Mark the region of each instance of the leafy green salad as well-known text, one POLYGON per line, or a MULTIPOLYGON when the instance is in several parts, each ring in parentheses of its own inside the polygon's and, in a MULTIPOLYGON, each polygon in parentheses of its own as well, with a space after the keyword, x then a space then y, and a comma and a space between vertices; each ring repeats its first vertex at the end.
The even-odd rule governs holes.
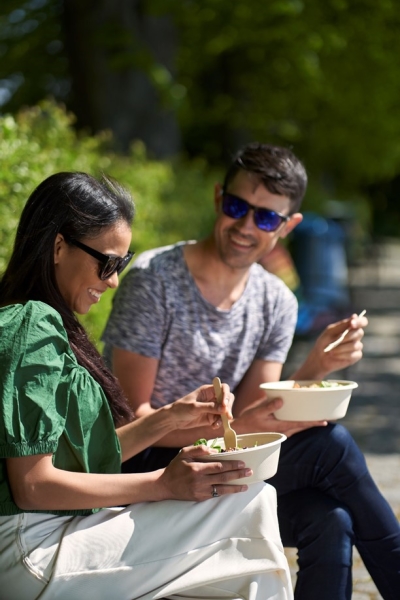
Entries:
POLYGON ((194 446, 201 445, 205 445, 215 449, 219 451, 217 452, 221 452, 224 450, 218 443, 217 445, 216 439, 208 441, 204 438, 200 438, 200 439, 193 443, 194 446))
MULTIPOLYGON (((238 446, 235 448, 230 448, 226 449, 222 447, 222 446, 218 444, 216 439, 212 440, 207 440, 203 438, 198 439, 193 445, 205 445, 212 448, 216 449, 218 452, 222 453, 234 451, 243 450, 247 448, 245 447, 238 446)), ((255 448, 258 445, 257 442, 254 445, 255 448)))
POLYGON ((338 387, 344 384, 342 384, 338 382, 322 381, 317 381, 319 382, 314 382, 310 384, 304 385, 299 384, 301 383, 296 382, 294 383, 293 388, 327 388, 338 387))

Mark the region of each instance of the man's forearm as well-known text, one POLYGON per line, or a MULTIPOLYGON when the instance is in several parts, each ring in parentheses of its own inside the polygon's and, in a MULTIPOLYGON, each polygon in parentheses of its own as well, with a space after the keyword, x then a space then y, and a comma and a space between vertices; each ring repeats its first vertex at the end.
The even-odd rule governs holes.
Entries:
POLYGON ((329 373, 322 366, 317 354, 318 353, 311 352, 307 358, 301 366, 293 373, 287 379, 302 380, 319 380, 325 378, 329 373))

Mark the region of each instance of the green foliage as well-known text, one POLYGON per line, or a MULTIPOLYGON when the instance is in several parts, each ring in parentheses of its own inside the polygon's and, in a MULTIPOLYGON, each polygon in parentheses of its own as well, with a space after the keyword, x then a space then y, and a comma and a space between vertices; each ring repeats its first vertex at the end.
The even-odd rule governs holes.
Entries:
MULTIPOLYGON (((400 82, 398 59, 400 52, 400 4, 392 0, 325 0, 271 0, 264 2, 239 0, 154 0, 119 8, 110 0, 104 3, 104 15, 112 12, 115 23, 99 24, 98 37, 103 40, 109 68, 144 72, 159 92, 160 105, 167 105, 177 112, 181 129, 184 149, 190 156, 204 157, 208 163, 219 164, 245 141, 256 139, 292 146, 297 155, 304 161, 311 178, 326 195, 345 199, 358 195, 369 186, 390 180, 400 173, 400 121, 398 109, 400 82), (148 46, 143 42, 145 32, 123 37, 124 23, 130 10, 172 20, 176 30, 176 60, 173 69, 167 69, 160 58, 160 48, 148 46)), ((62 26, 65 0, 2 0, 0 11, 0 56, 2 60, 2 84, 0 102, 9 96, 6 108, 15 113, 22 104, 32 105, 50 93, 68 104, 71 76, 66 49, 71 42, 62 26)), ((104 87, 98 86, 89 104, 101 111, 105 108, 97 92, 108 85, 104 78, 104 87)))
MULTIPOLYGON (((291 146, 304 161, 312 179, 324 181, 328 175, 333 184, 327 193, 346 197, 364 186, 391 179, 400 172, 400 114, 397 109, 400 90, 398 59, 400 52, 400 3, 390 0, 325 0, 270 0, 256 4, 241 0, 149 0, 144 3, 133 2, 113 9, 114 19, 122 25, 127 16, 139 13, 172 20, 176 30, 176 57, 173 73, 160 61, 160 47, 146 48, 142 41, 145 31, 122 39, 121 29, 99 28, 98 33, 108 57, 110 70, 124 67, 126 74, 143 71, 158 90, 161 104, 169 106, 178 113, 185 151, 192 156, 202 156, 214 164, 232 153, 244 140, 257 139, 291 146)), ((0 11, 0 48, 2 85, 11 90, 6 109, 14 112, 23 104, 31 105, 50 93, 68 104, 71 76, 66 49, 69 43, 62 25, 65 0, 2 0, 0 11)), ((94 89, 89 105, 104 108, 105 102, 96 102, 96 95, 110 95, 105 76, 103 84, 94 89)), ((113 2, 102 2, 106 15, 113 2)))
MULTIPOLYGON (((173 163, 151 161, 147 159, 144 147, 141 143, 134 144, 128 156, 121 156, 110 151, 111 137, 106 133, 96 136, 77 134, 73 127, 74 117, 63 108, 48 100, 38 106, 20 111, 16 116, 6 115, 0 118, 0 272, 4 269, 7 260, 10 255, 19 217, 26 200, 32 191, 44 178, 58 171, 85 171, 97 177, 104 172, 116 179, 130 191, 135 201, 136 209, 132 245, 137 253, 149 248, 175 242, 181 239, 194 238, 206 233, 212 219, 212 185, 217 176, 207 169, 205 163, 197 161, 187 164, 181 162, 173 163)), ((111 305, 112 295, 111 291, 82 319, 97 343, 111 305)))
POLYGON ((390 0, 359 0, 351 2, 347 0, 272 0, 255 5, 245 0, 150 0, 150 5, 155 12, 172 14, 178 27, 180 44, 177 59, 177 80, 187 91, 180 115, 186 146, 192 154, 218 159, 222 153, 236 148, 240 140, 258 139, 293 146, 314 179, 329 175, 334 185, 334 194, 346 194, 356 191, 359 186, 390 178, 400 172, 400 114, 397 108, 400 89, 398 58, 400 51, 400 4, 390 0))
POLYGON ((68 64, 63 36, 63 25, 61 17, 62 0, 1 0, 0 13, 0 51, 2 92, 8 92, 4 98, 0 97, 3 104, 7 99, 7 111, 16 112, 22 105, 33 105, 48 94, 52 94, 63 100, 68 94, 70 86, 68 72, 68 64))

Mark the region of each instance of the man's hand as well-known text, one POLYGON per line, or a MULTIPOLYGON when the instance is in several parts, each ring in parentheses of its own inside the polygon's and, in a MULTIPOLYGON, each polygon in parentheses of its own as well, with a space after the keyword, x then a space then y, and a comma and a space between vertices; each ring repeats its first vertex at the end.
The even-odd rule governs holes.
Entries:
POLYGON ((222 384, 223 396, 221 404, 218 404, 215 394, 214 389, 212 385, 205 385, 201 387, 175 402, 160 409, 164 411, 169 411, 169 416, 173 419, 174 425, 174 429, 182 429, 207 426, 217 429, 221 426, 221 414, 225 414, 230 421, 233 417, 231 411, 234 398, 227 384, 222 384))
POLYGON ((365 316, 359 317, 354 313, 350 318, 342 320, 327 326, 317 339, 305 362, 289 379, 305 380, 316 379, 323 379, 332 372, 344 369, 349 366, 359 361, 362 357, 362 353, 363 345, 361 341, 364 335, 364 327, 368 326, 368 321, 365 316), (328 352, 324 352, 325 348, 340 337, 340 336, 346 329, 350 329, 349 332, 338 346, 328 352))
POLYGON ((273 413, 283 405, 283 400, 277 398, 273 400, 263 399, 254 403, 247 409, 241 413, 240 417, 234 419, 232 426, 237 432, 244 433, 251 433, 259 431, 283 433, 288 437, 296 433, 312 427, 327 425, 327 421, 286 421, 276 419, 273 413))

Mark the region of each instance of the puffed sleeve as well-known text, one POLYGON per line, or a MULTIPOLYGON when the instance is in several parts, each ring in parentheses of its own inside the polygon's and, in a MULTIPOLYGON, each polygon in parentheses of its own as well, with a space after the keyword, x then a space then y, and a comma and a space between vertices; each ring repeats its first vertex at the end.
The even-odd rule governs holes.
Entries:
POLYGON ((68 407, 68 394, 59 393, 60 384, 74 366, 66 334, 59 314, 46 304, 39 302, 29 302, 24 305, 15 305, 6 307, 0 310, 0 380, 1 405, 0 426, 0 457, 15 457, 54 452, 63 431, 68 407))

